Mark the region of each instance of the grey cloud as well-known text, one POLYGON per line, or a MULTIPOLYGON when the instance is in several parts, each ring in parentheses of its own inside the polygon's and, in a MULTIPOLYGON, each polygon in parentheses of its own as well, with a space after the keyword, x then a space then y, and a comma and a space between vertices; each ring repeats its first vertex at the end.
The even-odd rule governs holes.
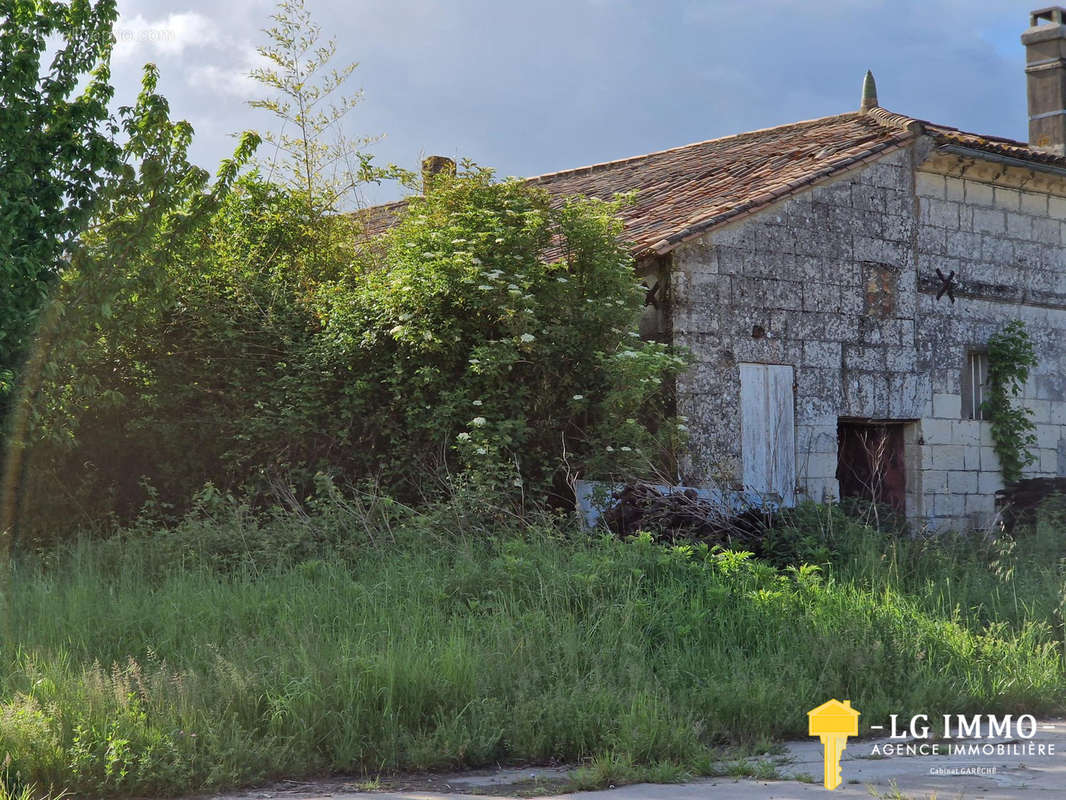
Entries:
MULTIPOLYGON (((504 174, 528 175, 621 157, 753 129, 857 108, 861 77, 868 66, 876 72, 882 104, 894 110, 973 130, 1025 138, 1023 52, 1017 38, 1027 22, 1027 7, 1004 0, 975 3, 958 0, 615 0, 323 0, 310 6, 327 34, 337 36, 340 61, 360 61, 351 86, 367 91, 346 128, 352 136, 386 134, 373 150, 378 159, 415 167, 420 154, 436 153, 471 158, 504 174)), ((229 134, 270 124, 267 116, 241 103, 256 87, 244 77, 273 5, 255 0, 224 3, 191 0, 180 7, 154 0, 121 0, 122 15, 149 25, 184 20, 182 47, 139 47, 136 56, 115 63, 121 101, 126 102, 136 88, 140 60, 155 59, 162 70, 162 85, 175 114, 189 119, 197 130, 195 154, 205 165, 215 163, 233 148, 229 134)), ((391 199, 395 188, 370 189, 367 200, 391 199)))

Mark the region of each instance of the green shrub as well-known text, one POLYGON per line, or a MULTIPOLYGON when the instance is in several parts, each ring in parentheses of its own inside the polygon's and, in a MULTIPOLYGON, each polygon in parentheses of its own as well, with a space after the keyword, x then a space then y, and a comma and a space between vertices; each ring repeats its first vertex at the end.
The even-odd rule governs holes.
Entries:
MULTIPOLYGON (((311 493, 315 475, 324 471, 348 482, 377 481, 386 493, 414 502, 465 486, 517 502, 564 490, 567 476, 649 472, 669 465, 680 434, 668 416, 670 380, 685 361, 660 344, 642 342, 635 331, 642 298, 616 215, 619 203, 575 200, 553 208, 546 193, 517 181, 496 182, 483 169, 435 180, 427 197, 412 198, 398 226, 371 247, 362 249, 351 217, 312 218, 299 194, 247 175, 223 201, 211 220, 169 245, 167 254, 145 253, 109 297, 107 313, 70 321, 65 332, 78 346, 57 346, 40 407, 37 442, 26 469, 23 520, 54 533, 74 519, 98 523, 113 512, 126 519, 146 500, 145 485, 179 514, 205 483, 253 498, 302 499, 311 493)), ((119 244, 102 237, 94 243, 102 253, 119 244)))
POLYGON ((517 181, 495 182, 487 170, 471 170, 457 177, 437 175, 424 197, 412 198, 400 223, 384 237, 382 267, 333 285, 320 294, 322 372, 345 376, 345 411, 334 420, 340 438, 358 443, 366 458, 363 470, 379 464, 390 485, 409 483, 417 470, 457 472, 479 489, 514 495, 524 491, 540 496, 568 473, 601 477, 648 472, 650 464, 668 460, 678 432, 667 416, 669 379, 686 363, 660 344, 640 341, 636 326, 643 299, 616 215, 621 203, 576 199, 554 206, 546 192, 517 181))
MULTIPOLYGON (((61 530, 75 520, 100 522, 112 510, 130 511, 142 462, 158 467, 172 456, 178 466, 190 463, 197 439, 155 453, 139 425, 159 395, 154 371, 162 361, 196 358, 193 353, 179 353, 157 344, 173 331, 174 311, 183 307, 182 288, 201 276, 183 273, 177 265, 188 264, 207 222, 212 219, 259 141, 252 133, 243 135, 232 159, 223 162, 213 183, 208 173, 187 160, 193 130, 186 121, 171 121, 167 101, 156 92, 158 71, 149 64, 135 105, 121 108, 118 117, 124 137, 120 168, 95 199, 93 225, 83 232, 39 320, 38 337, 22 370, 17 402, 11 415, 5 466, 4 530, 18 527, 47 531, 52 525, 61 530), (11 500, 16 492, 21 498, 18 521, 11 500), (185 274, 184 284, 173 276, 185 274)), ((203 428, 194 408, 186 411, 203 428)))
POLYGON ((1033 341, 1024 323, 1013 319, 989 339, 988 346, 988 370, 986 395, 981 405, 981 410, 990 423, 992 438, 1004 481, 1010 483, 1020 480, 1024 469, 1037 460, 1031 450, 1037 443, 1032 410, 1016 403, 1023 390, 1031 369, 1037 365, 1033 341))

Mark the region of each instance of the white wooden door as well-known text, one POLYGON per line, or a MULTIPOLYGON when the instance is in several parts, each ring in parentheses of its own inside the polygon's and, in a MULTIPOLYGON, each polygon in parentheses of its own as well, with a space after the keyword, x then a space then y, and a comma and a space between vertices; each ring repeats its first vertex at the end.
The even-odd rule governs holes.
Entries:
POLYGON ((792 507, 795 501, 795 444, 793 367, 786 365, 740 364, 743 477, 745 488, 771 499, 779 499, 784 506, 792 507))

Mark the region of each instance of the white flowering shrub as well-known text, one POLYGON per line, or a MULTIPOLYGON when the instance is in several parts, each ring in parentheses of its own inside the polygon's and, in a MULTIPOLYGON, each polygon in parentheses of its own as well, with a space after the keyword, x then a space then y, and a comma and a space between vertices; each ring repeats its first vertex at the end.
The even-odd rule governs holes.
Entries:
POLYGON ((545 192, 521 181, 495 181, 490 172, 468 166, 458 177, 437 177, 424 197, 412 198, 400 223, 386 235, 359 276, 343 279, 319 295, 323 372, 345 376, 344 403, 332 421, 352 426, 348 435, 367 471, 376 471, 392 485, 428 474, 457 476, 483 487, 543 495, 563 489, 568 475, 608 478, 652 472, 668 464, 680 433, 670 415, 672 378, 687 362, 664 345, 642 341, 636 331, 643 298, 617 215, 622 199, 612 203, 578 198, 555 206, 545 192))
POLYGON ((681 429, 671 418, 671 379, 685 361, 664 346, 641 341, 636 326, 643 298, 617 219, 618 203, 578 200, 553 207, 545 193, 525 183, 495 182, 487 171, 469 170, 461 176, 437 179, 427 197, 413 197, 397 227, 362 252, 346 220, 331 217, 314 223, 301 213, 305 199, 250 175, 187 245, 150 265, 165 268, 152 293, 132 278, 114 303, 105 328, 88 316, 74 338, 82 360, 56 361, 38 408, 76 412, 77 426, 62 444, 32 449, 34 485, 25 492, 25 517, 49 532, 79 513, 92 520, 134 514, 147 498, 180 514, 204 483, 258 501, 311 495, 319 471, 345 482, 377 480, 380 489, 404 501, 418 501, 463 483, 503 500, 565 498, 567 477, 652 477, 657 470, 677 474, 670 461, 681 429), (72 386, 95 387, 92 395, 70 395, 72 386))

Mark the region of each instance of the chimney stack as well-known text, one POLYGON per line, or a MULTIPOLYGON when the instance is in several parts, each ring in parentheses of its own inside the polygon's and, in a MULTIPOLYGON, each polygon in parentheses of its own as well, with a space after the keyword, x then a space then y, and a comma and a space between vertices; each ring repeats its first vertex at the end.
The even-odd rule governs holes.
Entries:
POLYGON ((1026 48, 1026 66, 1030 147, 1061 156, 1066 154, 1066 23, 1066 10, 1061 7, 1050 7, 1030 12, 1030 27, 1020 37, 1026 48))
POLYGON ((440 174, 456 175, 456 163, 453 159, 443 156, 433 155, 423 158, 422 163, 423 190, 425 192, 434 177, 440 174))

